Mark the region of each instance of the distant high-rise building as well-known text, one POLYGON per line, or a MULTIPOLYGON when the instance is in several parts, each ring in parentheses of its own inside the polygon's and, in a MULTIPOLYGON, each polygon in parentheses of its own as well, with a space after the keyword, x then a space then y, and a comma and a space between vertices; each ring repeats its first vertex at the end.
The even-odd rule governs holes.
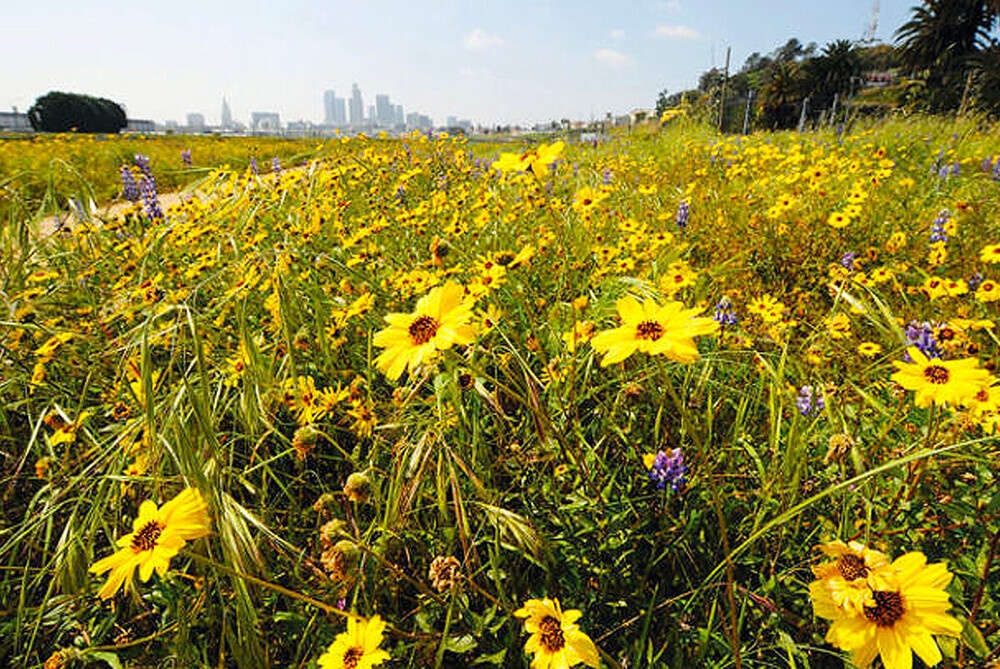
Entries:
POLYGON ((192 131, 199 132, 205 130, 206 124, 204 115, 200 113, 188 113, 186 117, 186 124, 188 129, 192 131))
POLYGON ((364 105, 359 86, 355 82, 352 86, 352 92, 349 106, 350 124, 357 126, 363 125, 364 121, 364 105))
POLYGON ((394 114, 394 109, 389 96, 384 94, 376 94, 375 113, 375 120, 378 125, 386 126, 393 124, 394 114))
POLYGON ((406 124, 409 129, 430 130, 433 126, 433 122, 431 118, 425 115, 414 112, 406 115, 406 124))
POLYGON ((402 105, 394 105, 394 124, 399 125, 403 125, 405 122, 405 118, 404 109, 402 105))
POLYGON ((233 128, 233 120, 231 110, 227 100, 223 96, 220 124, 223 130, 227 130, 233 128))
POLYGON ((334 100, 334 117, 333 124, 337 126, 343 126, 347 125, 346 99, 337 97, 334 100))
POLYGON ((375 105, 368 105, 368 112, 367 119, 369 123, 374 123, 377 121, 376 114, 376 109, 375 105))
POLYGON ((323 100, 324 102, 324 124, 329 125, 335 124, 335 118, 336 96, 334 90, 328 90, 324 92, 323 100))
POLYGON ((446 124, 445 122, 446 127, 457 127, 458 120, 456 116, 447 116, 446 119, 446 124))
POLYGON ((275 133, 281 131, 280 118, 279 113, 267 112, 252 112, 251 117, 251 130, 255 132, 264 133, 275 133))

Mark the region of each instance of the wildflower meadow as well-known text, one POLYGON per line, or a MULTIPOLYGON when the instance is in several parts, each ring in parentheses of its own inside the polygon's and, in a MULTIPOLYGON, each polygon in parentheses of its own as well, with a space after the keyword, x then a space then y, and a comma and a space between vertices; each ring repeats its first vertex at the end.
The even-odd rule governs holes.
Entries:
POLYGON ((1000 278, 1000 128, 973 118, 902 117, 812 131, 725 135, 681 113, 584 143, 558 135, 484 142, 443 134, 298 140, 163 137, 0 139, 0 666, 150 668, 573 667, 991 667, 1000 662, 1000 384, 997 379, 1000 278))

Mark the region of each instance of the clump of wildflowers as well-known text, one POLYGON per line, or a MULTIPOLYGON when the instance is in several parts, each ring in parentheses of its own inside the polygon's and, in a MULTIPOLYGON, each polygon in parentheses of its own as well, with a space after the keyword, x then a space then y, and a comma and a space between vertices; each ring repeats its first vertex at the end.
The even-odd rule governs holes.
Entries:
POLYGON ((942 209, 933 222, 931 231, 930 240, 931 244, 938 243, 948 243, 948 238, 946 231, 946 226, 951 217, 949 209, 942 209))
POLYGON ((120 169, 121 180, 123 187, 123 197, 130 202, 137 202, 140 198, 140 190, 130 166, 126 165, 122 165, 120 169))
POLYGON ((141 154, 136 154, 134 158, 135 164, 141 172, 138 182, 138 189, 144 205, 147 216, 152 219, 159 219, 164 218, 164 214, 160 206, 156 182, 150 164, 150 158, 141 154))
POLYGON ((907 341, 907 347, 916 346, 927 358, 940 358, 943 352, 938 343, 934 334, 935 326, 928 322, 920 322, 912 321, 906 327, 905 334, 907 341))
POLYGON ((739 321, 733 305, 727 297, 723 297, 714 307, 714 312, 713 319, 723 327, 735 325, 739 321))
POLYGON ((818 413, 825 408, 825 401, 822 395, 814 391, 814 388, 810 385, 804 385, 799 389, 796 404, 801 415, 808 416, 818 413))
POLYGON ((678 492, 685 486, 688 469, 684 463, 683 453, 680 447, 666 450, 661 449, 655 454, 645 454, 644 459, 644 464, 647 469, 650 480, 654 482, 658 489, 664 489, 669 485, 672 491, 678 492))
POLYGON ((678 207, 676 215, 676 223, 679 228, 683 229, 687 227, 690 217, 690 205, 686 200, 682 200, 678 207))

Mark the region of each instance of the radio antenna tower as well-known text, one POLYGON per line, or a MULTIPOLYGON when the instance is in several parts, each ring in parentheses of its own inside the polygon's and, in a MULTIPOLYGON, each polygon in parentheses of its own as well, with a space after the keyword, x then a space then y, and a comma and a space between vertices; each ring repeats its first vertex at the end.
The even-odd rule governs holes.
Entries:
POLYGON ((879 8, 879 0, 872 0, 872 7, 868 25, 861 42, 866 45, 875 43, 877 39, 876 35, 877 33, 879 8))

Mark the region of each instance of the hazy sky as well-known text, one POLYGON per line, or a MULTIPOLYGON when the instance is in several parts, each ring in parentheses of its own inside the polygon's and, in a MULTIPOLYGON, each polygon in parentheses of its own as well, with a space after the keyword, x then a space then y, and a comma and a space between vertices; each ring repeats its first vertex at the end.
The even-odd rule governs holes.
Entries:
MULTIPOLYGON (((251 111, 279 111, 283 122, 298 120, 322 121, 324 89, 346 98, 357 81, 368 107, 376 93, 386 93, 407 112, 421 111, 441 125, 448 114, 482 123, 527 123, 565 118, 586 120, 653 106, 658 92, 695 87, 700 72, 724 64, 726 47, 731 46, 734 71, 752 51, 768 53, 794 35, 804 43, 861 38, 868 26, 873 0, 507 0, 481 1, 357 0, 168 0, 164 2, 109 2, 105 0, 9 0, 0 11, 0 40, 3 64, 0 68, 0 109, 27 109, 37 97, 53 89, 108 97, 124 105, 131 118, 184 121, 187 112, 202 112, 210 124, 219 123, 222 96, 227 96, 235 119, 246 121, 251 111)), ((877 36, 888 43, 919 0, 881 0, 877 36)))

